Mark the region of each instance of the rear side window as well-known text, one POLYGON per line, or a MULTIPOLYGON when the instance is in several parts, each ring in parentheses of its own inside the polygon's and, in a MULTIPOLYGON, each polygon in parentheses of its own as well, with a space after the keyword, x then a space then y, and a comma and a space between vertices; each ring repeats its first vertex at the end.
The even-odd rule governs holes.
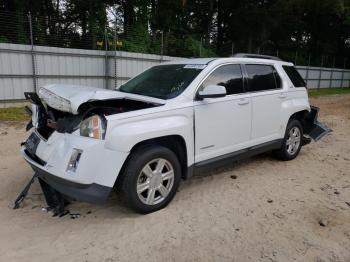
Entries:
POLYGON ((208 85, 220 85, 225 87, 226 89, 227 95, 243 93, 244 92, 243 85, 243 76, 242 74, 240 65, 225 65, 218 68, 208 76, 206 80, 202 83, 202 88, 208 85))
POLYGON ((283 66, 284 71, 285 71, 292 83, 293 83, 294 87, 306 87, 306 84, 304 80, 294 66, 283 66))
POLYGON ((270 90, 279 89, 281 86, 281 81, 279 76, 274 67, 269 65, 246 65, 246 68, 249 80, 249 87, 250 91, 254 92, 259 91, 270 90))

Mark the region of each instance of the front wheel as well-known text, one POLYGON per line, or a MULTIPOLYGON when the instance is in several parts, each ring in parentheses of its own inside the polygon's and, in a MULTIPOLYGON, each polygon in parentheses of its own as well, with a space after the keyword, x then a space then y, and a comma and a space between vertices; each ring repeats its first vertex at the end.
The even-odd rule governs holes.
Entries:
POLYGON ((181 177, 181 167, 176 154, 167 148, 160 146, 145 146, 133 152, 127 163, 119 183, 119 187, 122 197, 129 206, 139 213, 148 213, 156 211, 163 208, 173 199, 179 184, 181 177))
POLYGON ((296 158, 300 151, 302 146, 303 130, 301 123, 297 120, 290 120, 287 126, 285 135, 282 146, 279 150, 276 151, 276 156, 280 159, 286 161, 296 158))

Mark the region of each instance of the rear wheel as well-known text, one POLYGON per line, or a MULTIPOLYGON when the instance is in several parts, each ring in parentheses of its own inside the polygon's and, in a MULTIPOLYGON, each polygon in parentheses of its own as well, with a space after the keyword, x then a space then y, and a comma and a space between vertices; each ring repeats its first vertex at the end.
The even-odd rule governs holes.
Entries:
POLYGON ((277 157, 285 161, 291 160, 295 158, 296 158, 300 151, 302 146, 303 130, 301 123, 297 120, 290 120, 287 126, 285 136, 283 140, 283 142, 282 147, 278 150, 276 152, 277 157))
POLYGON ((181 169, 180 164, 175 153, 167 148, 160 146, 145 146, 133 152, 125 168, 119 183, 121 194, 126 203, 137 212, 142 213, 149 213, 163 208, 171 201, 175 194, 181 178, 181 169))

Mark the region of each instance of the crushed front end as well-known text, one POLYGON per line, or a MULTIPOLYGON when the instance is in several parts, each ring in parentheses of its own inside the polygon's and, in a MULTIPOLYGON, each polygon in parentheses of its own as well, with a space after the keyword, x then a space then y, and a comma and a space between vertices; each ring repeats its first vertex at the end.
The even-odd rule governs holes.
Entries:
POLYGON ((61 210, 64 195, 79 200, 94 203, 103 203, 108 197, 114 185, 117 176, 127 156, 127 152, 122 152, 111 150, 105 147, 105 136, 107 125, 104 115, 118 112, 119 108, 105 108, 90 106, 83 111, 77 114, 73 114, 55 109, 42 102, 36 93, 25 93, 26 98, 32 102, 32 108, 27 110, 32 113, 32 118, 30 122, 27 126, 27 130, 31 129, 33 130, 26 141, 22 144, 21 153, 23 157, 33 169, 41 184, 48 206, 61 210))

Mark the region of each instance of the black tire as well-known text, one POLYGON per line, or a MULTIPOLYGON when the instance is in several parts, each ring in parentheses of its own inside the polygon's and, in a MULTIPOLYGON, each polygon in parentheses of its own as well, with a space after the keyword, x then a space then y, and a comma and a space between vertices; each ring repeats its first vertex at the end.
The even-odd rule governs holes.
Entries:
MULTIPOLYGON (((152 145, 148 145, 136 149, 129 158, 118 181, 118 190, 125 204, 137 212, 143 214, 151 213, 166 207, 175 195, 181 179, 181 167, 178 159, 174 152, 162 146, 152 145), (163 170, 167 170, 168 166, 173 168, 174 178, 173 176, 171 189, 169 188, 167 196, 165 197, 156 189, 150 189, 157 191, 153 194, 159 198, 164 198, 160 203, 148 204, 144 203, 145 199, 142 200, 137 191, 137 186, 141 178, 147 180, 151 184, 151 179, 142 172, 143 168, 151 162, 153 161, 157 161, 157 159, 164 159, 167 161, 163 170)), ((148 189, 142 194, 149 194, 149 189, 148 189)), ((170 180, 166 181, 162 181, 161 183, 169 183, 170 180)), ((155 162, 156 167, 159 162, 155 162)), ((155 164, 151 163, 149 167, 155 164)), ((154 184, 158 183, 153 180, 154 184)))
POLYGON ((276 150, 275 153, 276 157, 280 159, 280 160, 287 161, 292 160, 297 157, 301 149, 303 140, 303 128, 299 120, 292 119, 288 122, 282 146, 279 150, 276 150), (291 150, 288 150, 287 142, 290 136, 290 133, 292 129, 298 129, 300 133, 300 140, 299 144, 296 149, 292 153, 291 150))

